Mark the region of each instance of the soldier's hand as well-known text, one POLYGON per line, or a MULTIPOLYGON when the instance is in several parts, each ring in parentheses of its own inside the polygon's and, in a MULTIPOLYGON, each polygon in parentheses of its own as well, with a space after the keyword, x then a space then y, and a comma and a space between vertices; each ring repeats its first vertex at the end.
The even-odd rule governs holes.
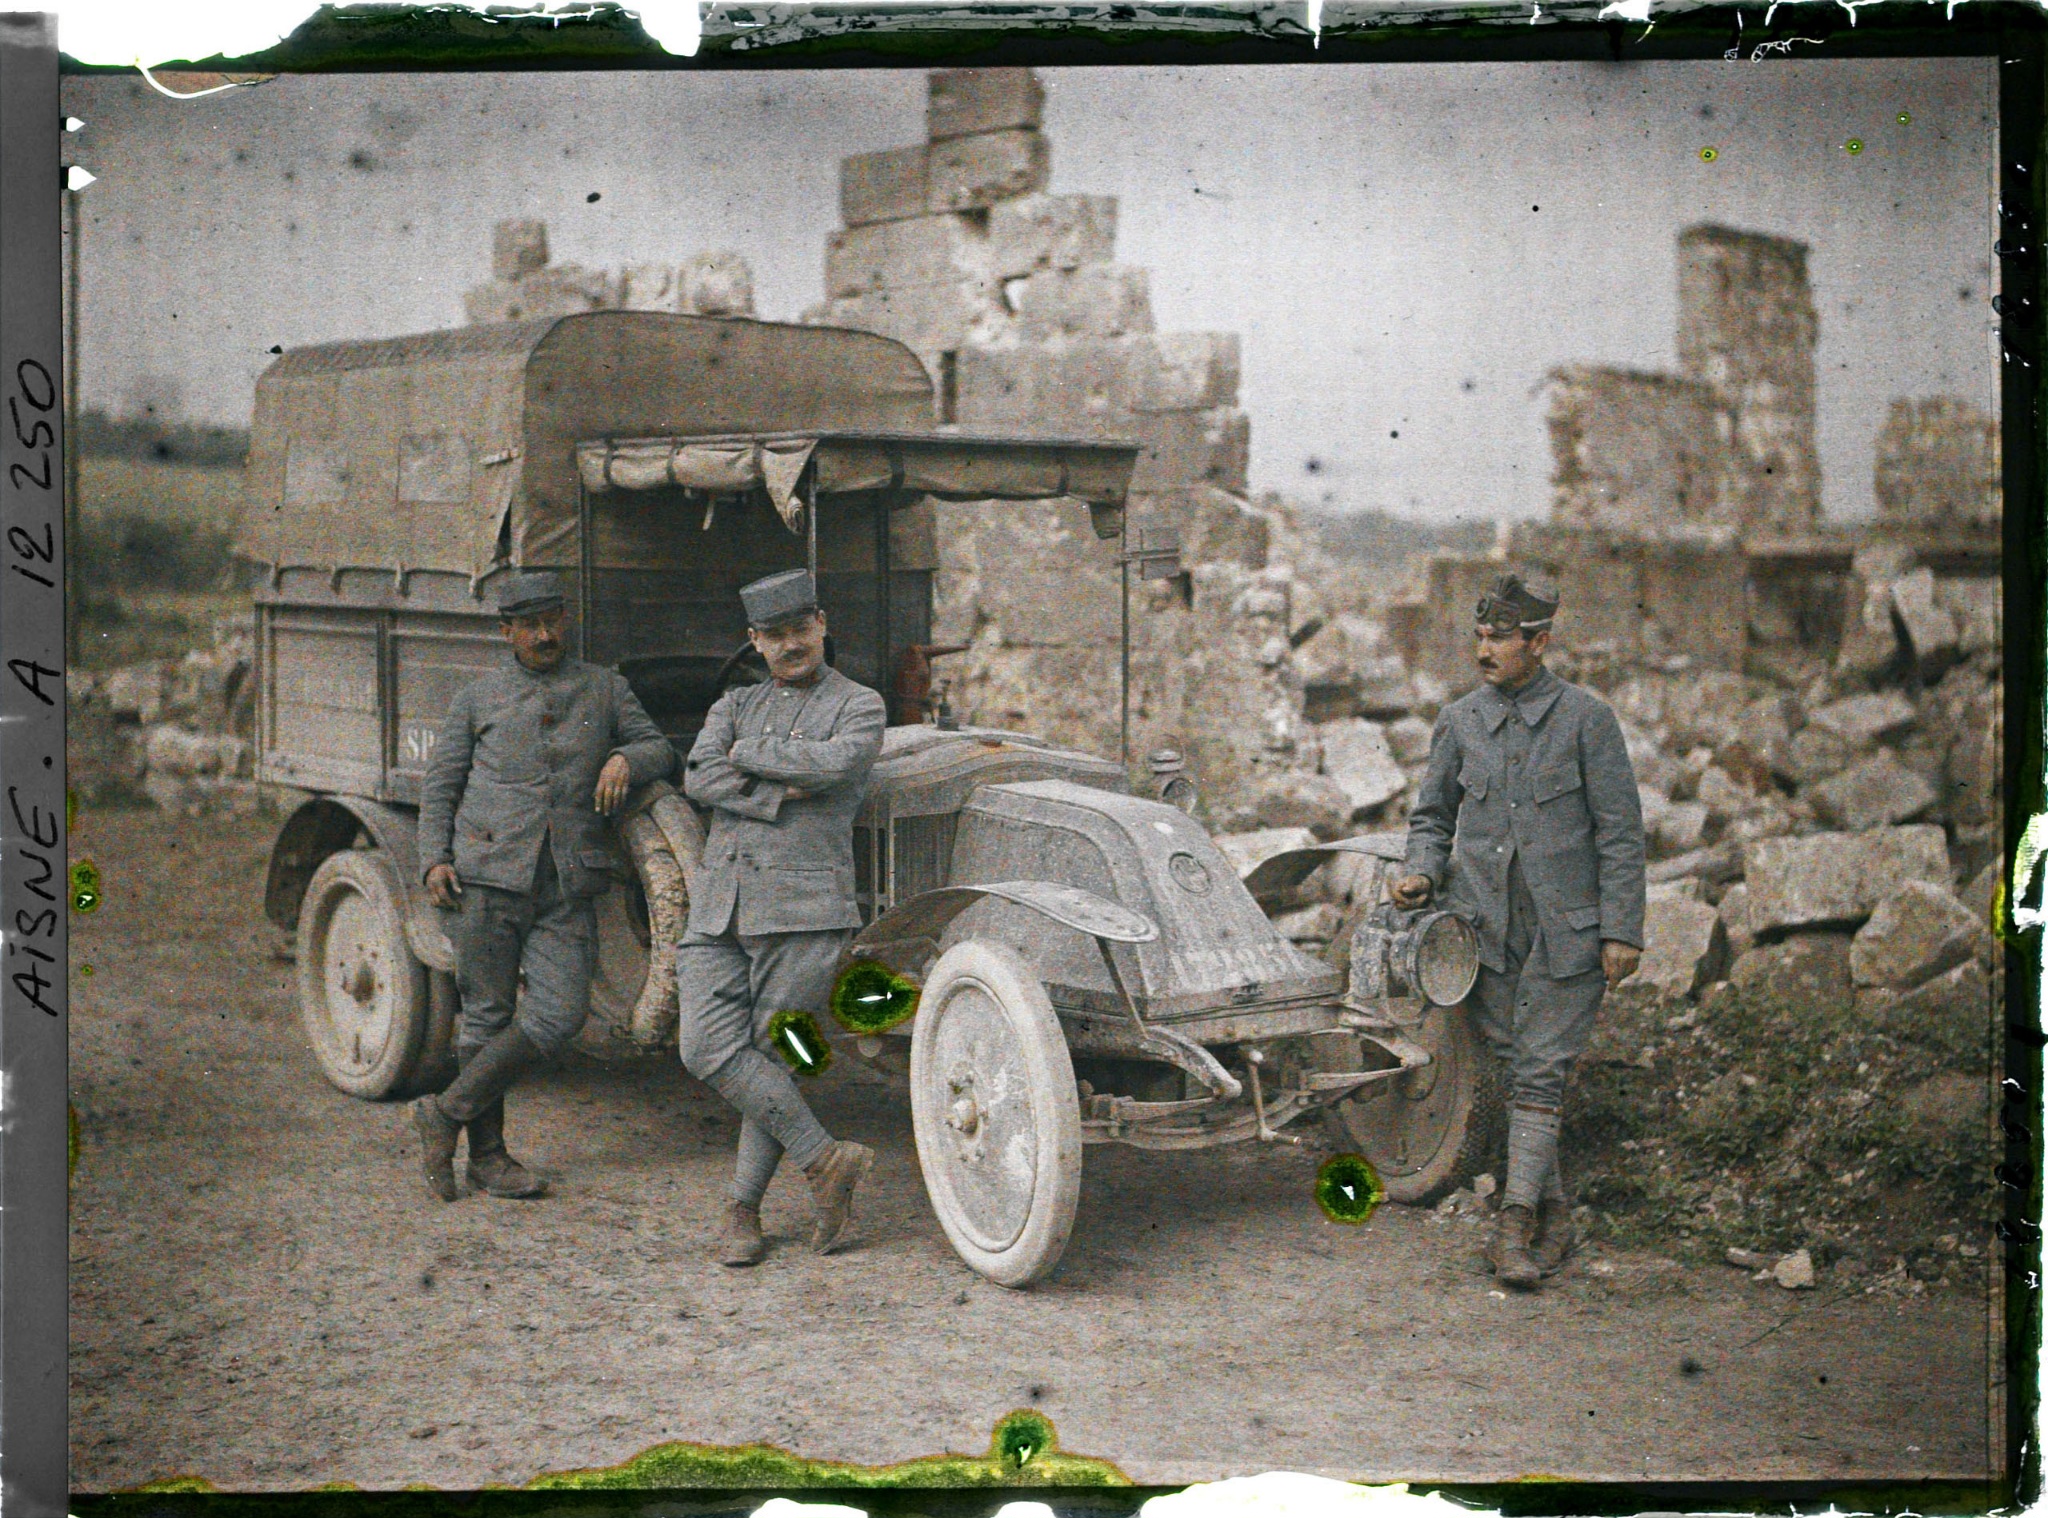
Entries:
POLYGON ((1641 950, 1637 947, 1613 940, 1603 940, 1601 946, 1601 961, 1604 974, 1610 989, 1617 986, 1635 972, 1641 959, 1641 950))
POLYGON ((608 816, 615 811, 625 799, 631 783, 631 771, 629 763, 623 755, 614 754, 607 761, 600 773, 595 792, 595 808, 608 816))
POLYGON ((445 909, 454 909, 462 892, 460 882, 452 866, 444 863, 432 866, 425 875, 425 883, 430 898, 436 906, 445 909))
POLYGON ((1428 904, 1433 894, 1432 882, 1426 875, 1412 874, 1397 878, 1391 888, 1391 897, 1396 906, 1405 909, 1419 908, 1428 904))

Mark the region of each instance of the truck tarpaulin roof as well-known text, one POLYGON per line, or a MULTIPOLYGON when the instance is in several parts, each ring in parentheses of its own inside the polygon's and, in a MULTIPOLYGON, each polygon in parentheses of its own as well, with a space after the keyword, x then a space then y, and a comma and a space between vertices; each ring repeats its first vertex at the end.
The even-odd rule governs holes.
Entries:
POLYGON ((578 469, 586 491, 642 490, 675 486, 713 494, 763 488, 790 529, 800 530, 805 470, 814 470, 815 489, 822 495, 892 488, 944 500, 1036 500, 1072 497, 1096 505, 1122 505, 1137 451, 1136 444, 947 434, 843 432, 714 438, 639 438, 585 442, 577 450, 578 469))
POLYGON ((258 380, 248 468, 249 504, 237 553, 273 569, 342 567, 465 573, 473 584, 506 556, 523 566, 575 566, 582 445, 598 443, 598 483, 617 489, 637 480, 717 490, 765 486, 787 515, 807 466, 824 492, 890 486, 955 499, 1075 496, 1103 503, 1119 500, 1136 450, 1113 445, 957 438, 932 433, 932 383, 911 350, 885 337, 849 330, 655 312, 608 311, 294 350, 275 360, 258 380))

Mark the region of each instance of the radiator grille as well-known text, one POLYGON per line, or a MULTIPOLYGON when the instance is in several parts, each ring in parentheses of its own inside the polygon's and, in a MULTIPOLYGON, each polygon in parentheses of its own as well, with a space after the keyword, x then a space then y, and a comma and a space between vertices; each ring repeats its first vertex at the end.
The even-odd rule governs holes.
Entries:
POLYGON ((893 869, 894 879, 893 901, 899 903, 946 883, 957 824, 957 813, 899 818, 894 825, 893 869))

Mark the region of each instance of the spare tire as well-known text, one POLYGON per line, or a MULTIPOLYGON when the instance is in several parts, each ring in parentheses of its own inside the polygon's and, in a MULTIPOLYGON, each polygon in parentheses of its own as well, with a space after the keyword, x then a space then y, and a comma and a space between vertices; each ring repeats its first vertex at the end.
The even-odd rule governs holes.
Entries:
POLYGON ((630 798, 614 828, 632 875, 596 901, 598 944, 591 989, 592 1023, 580 1043, 593 1052, 617 1051, 624 1040, 646 1049, 673 1040, 677 1017, 674 951, 687 921, 690 883, 701 860, 705 829, 688 803, 665 782, 653 782, 630 798))

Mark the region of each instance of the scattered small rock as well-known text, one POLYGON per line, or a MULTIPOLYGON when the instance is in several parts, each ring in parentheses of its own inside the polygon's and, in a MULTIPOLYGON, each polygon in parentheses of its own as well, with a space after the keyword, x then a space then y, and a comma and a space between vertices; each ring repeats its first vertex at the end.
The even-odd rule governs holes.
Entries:
POLYGON ((434 1437, 438 1434, 439 1430, 437 1426, 432 1424, 426 1424, 413 1428, 409 1433, 409 1437, 416 1440, 422 1440, 434 1437))
POLYGON ((1813 1289, 1816 1280, 1813 1262, 1809 1250, 1801 1248, 1779 1260, 1772 1268, 1772 1275, 1779 1286, 1789 1290, 1813 1289))
POLYGON ((1724 1259, 1727 1264, 1736 1268, 1751 1271, 1768 1269, 1775 1263, 1773 1257, 1757 1251, 1730 1246, 1725 1252, 1724 1259))

